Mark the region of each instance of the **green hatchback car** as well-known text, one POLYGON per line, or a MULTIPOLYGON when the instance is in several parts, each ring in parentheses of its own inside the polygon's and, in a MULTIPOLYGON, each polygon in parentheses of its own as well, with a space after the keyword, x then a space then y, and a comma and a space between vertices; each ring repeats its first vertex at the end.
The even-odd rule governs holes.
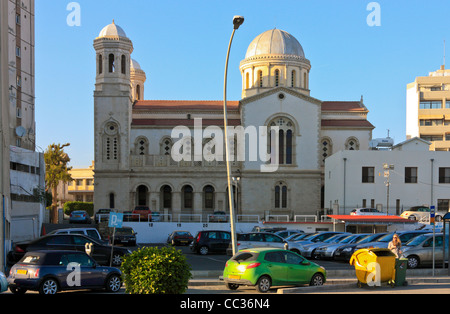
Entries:
POLYGON ((235 254, 231 259, 227 261, 223 274, 223 279, 228 289, 235 290, 241 285, 250 286, 255 286, 258 291, 262 293, 266 292, 273 286, 295 286, 307 284, 314 286, 319 286, 324 284, 326 280, 326 272, 325 268, 316 264, 293 252, 286 250, 274 248, 255 248, 242 250, 235 254))

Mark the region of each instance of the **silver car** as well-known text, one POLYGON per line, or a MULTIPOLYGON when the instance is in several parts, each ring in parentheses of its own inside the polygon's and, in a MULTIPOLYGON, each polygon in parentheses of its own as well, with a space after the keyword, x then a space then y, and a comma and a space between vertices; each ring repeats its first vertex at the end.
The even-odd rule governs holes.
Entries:
POLYGON ((350 235, 350 233, 341 233, 330 236, 322 241, 319 240, 315 242, 305 243, 301 244, 300 253, 303 257, 308 258, 314 258, 315 250, 319 247, 325 244, 332 243, 336 243, 342 241, 342 240, 350 235))
MULTIPOLYGON (((419 266, 432 265, 433 259, 433 233, 428 233, 416 237, 411 240, 405 244, 402 248, 403 257, 408 259, 408 268, 413 269, 419 267, 419 266)), ((436 264, 442 264, 443 256, 443 233, 435 233, 435 260, 436 264)), ((447 254, 450 246, 447 239, 445 250, 447 254)), ((447 255, 446 258, 447 261, 447 255)))
POLYGON ((370 234, 356 234, 348 236, 347 236, 340 241, 336 243, 330 243, 323 245, 322 245, 316 249, 315 254, 315 258, 322 259, 330 259, 334 258, 334 254, 338 248, 339 248, 347 244, 350 244, 355 243, 361 239, 369 235, 370 234))

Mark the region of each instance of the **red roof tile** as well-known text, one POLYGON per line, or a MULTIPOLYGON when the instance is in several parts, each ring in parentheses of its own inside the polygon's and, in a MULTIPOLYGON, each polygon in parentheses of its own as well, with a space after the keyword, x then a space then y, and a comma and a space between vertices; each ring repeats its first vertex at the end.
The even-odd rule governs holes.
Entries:
POLYGON ((340 120, 335 120, 331 119, 329 120, 322 120, 322 127, 363 127, 374 128, 374 127, 369 121, 365 120, 348 119, 340 120))
MULTIPOLYGON (((133 107, 134 110, 197 110, 214 111, 219 110, 223 110, 223 101, 193 100, 140 100, 135 103, 133 107)), ((227 101, 227 108, 230 110, 238 110, 239 106, 239 101, 227 101)))
POLYGON ((326 102, 322 102, 322 110, 325 111, 364 111, 368 110, 362 105, 360 101, 324 101, 326 102))
MULTIPOLYGON (((194 119, 133 119, 132 125, 139 126, 194 126, 194 119)), ((213 126, 224 126, 224 119, 202 119, 202 127, 213 126)), ((240 119, 228 119, 228 126, 239 126, 241 123, 240 119)))

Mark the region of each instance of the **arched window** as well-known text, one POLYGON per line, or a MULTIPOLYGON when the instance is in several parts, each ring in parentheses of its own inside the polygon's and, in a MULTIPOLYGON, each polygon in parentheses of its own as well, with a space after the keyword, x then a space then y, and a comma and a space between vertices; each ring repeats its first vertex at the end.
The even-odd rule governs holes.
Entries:
POLYGON ((110 193, 109 196, 109 205, 110 209, 114 209, 115 207, 115 197, 114 193, 110 193))
POLYGON ((349 138, 348 138, 345 145, 345 149, 348 150, 359 150, 359 142, 356 138, 352 137, 351 137, 349 138))
POLYGON ((117 123, 111 122, 105 126, 103 138, 103 157, 105 161, 119 161, 119 135, 117 123))
POLYGON ((115 71, 115 58, 114 54, 110 54, 108 59, 109 63, 109 73, 114 73, 115 71))
POLYGON ((140 185, 137 189, 137 206, 147 206, 148 204, 148 188, 144 185, 140 185))
POLYGON ((258 71, 258 83, 259 87, 263 87, 263 73, 260 69, 260 71, 258 71))
POLYGON ((165 185, 161 188, 160 192, 162 197, 161 198, 162 209, 170 209, 171 207, 172 193, 172 189, 170 186, 166 185, 165 185))
POLYGON ((278 87, 279 85, 280 76, 280 72, 277 68, 275 71, 275 86, 278 87))
POLYGON ((123 55, 121 57, 121 72, 122 74, 126 74, 126 57, 127 56, 123 55))
POLYGON ((187 185, 182 188, 183 202, 183 208, 186 209, 193 209, 193 188, 189 185, 187 185))
POLYGON ((173 144, 172 140, 170 137, 167 137, 163 138, 160 145, 161 145, 160 153, 161 155, 170 156, 173 144))
POLYGON ((321 141, 322 153, 321 158, 322 156, 322 166, 324 166, 326 158, 332 155, 332 147, 331 140, 327 138, 326 138, 321 141))
POLYGON ((140 96, 141 94, 140 85, 137 85, 136 88, 136 94, 135 96, 136 100, 141 100, 141 96, 140 96))
POLYGON ((296 85, 296 71, 294 70, 292 70, 291 75, 291 87, 295 87, 296 85))
POLYGON ((305 72, 303 76, 303 81, 304 89, 307 89, 307 73, 305 72))
MULTIPOLYGON (((278 147, 270 147, 271 156, 277 156, 273 154, 278 154, 278 164, 282 165, 286 164, 288 165, 293 164, 294 148, 294 137, 295 131, 293 122, 289 119, 284 117, 278 117, 269 123, 269 127, 279 127, 278 140, 278 147)), ((271 145, 271 137, 273 132, 268 132, 269 136, 269 145, 271 145)), ((273 159, 272 162, 276 162, 273 159)))
POLYGON ((148 146, 149 148, 148 140, 144 137, 138 137, 135 143, 135 154, 143 156, 148 154, 148 146))
POLYGON ((274 198, 275 202, 274 207, 278 209, 285 208, 287 208, 288 198, 288 189, 286 185, 283 183, 281 182, 275 186, 275 196, 274 198))
POLYGON ((103 72, 103 56, 100 54, 98 57, 98 64, 99 74, 102 74, 103 72))
POLYGON ((249 89, 250 81, 250 76, 248 72, 246 74, 246 89, 249 89))
POLYGON ((204 208, 207 209, 214 209, 214 191, 215 193, 214 187, 210 186, 212 185, 208 185, 203 188, 204 199, 204 208))

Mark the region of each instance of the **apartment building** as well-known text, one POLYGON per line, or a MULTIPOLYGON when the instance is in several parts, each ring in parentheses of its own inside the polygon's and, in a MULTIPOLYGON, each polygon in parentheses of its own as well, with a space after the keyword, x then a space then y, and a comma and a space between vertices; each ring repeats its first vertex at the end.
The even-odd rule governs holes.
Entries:
POLYGON ((432 143, 429 150, 438 151, 450 151, 450 69, 445 69, 444 65, 438 71, 430 72, 428 76, 417 77, 414 82, 407 85, 407 100, 406 131, 407 139, 418 137, 432 143))

